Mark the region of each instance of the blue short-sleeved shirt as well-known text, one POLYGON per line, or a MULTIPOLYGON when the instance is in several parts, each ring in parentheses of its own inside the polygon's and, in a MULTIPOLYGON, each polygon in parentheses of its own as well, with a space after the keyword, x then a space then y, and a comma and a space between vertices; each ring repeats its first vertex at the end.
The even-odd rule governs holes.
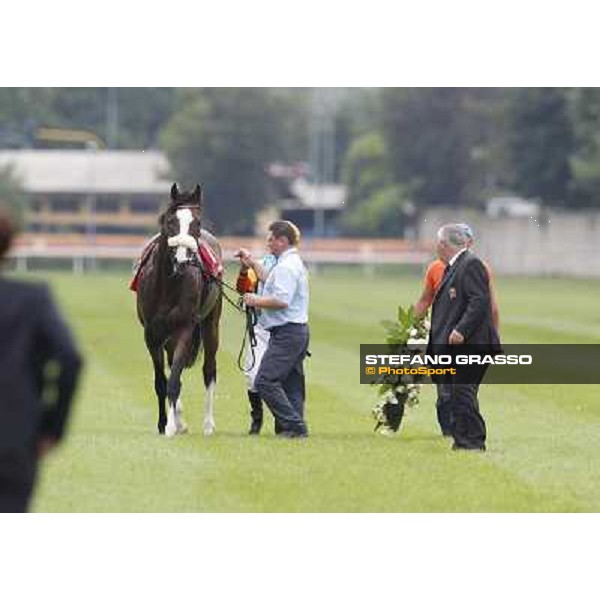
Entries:
POLYGON ((296 248, 290 248, 278 257, 277 262, 270 272, 265 282, 261 295, 265 297, 272 297, 287 304, 287 308, 281 309, 262 309, 259 318, 259 324, 267 329, 289 323, 308 323, 309 294, 308 281, 308 274, 296 248))
MULTIPOLYGON (((266 270, 267 274, 270 272, 277 262, 277 257, 272 254, 266 254, 261 260, 262 267, 266 270)), ((259 280, 257 285, 257 289, 256 294, 263 295, 264 281, 259 280)))

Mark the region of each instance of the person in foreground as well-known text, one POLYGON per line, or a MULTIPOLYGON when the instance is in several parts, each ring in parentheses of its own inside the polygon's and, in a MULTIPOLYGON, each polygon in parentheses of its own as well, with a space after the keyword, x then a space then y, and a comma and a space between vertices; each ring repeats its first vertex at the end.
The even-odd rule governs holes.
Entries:
MULTIPOLYGON (((0 277, 0 432, 0 512, 25 512, 28 508, 36 477, 38 462, 62 439, 82 364, 82 360, 67 326, 59 314, 46 285, 15 281, 0 277)), ((0 261, 7 254, 16 232, 15 219, 0 206, 0 261)))
MULTIPOLYGON (((432 313, 428 352, 436 353, 436 347, 451 346, 476 346, 476 352, 496 353, 500 351, 500 342, 492 317, 491 297, 488 273, 482 261, 469 250, 469 239, 460 225, 450 224, 442 226, 437 234, 437 254, 445 265, 444 274, 432 304, 432 313)), ((471 370, 467 378, 460 372, 456 375, 447 375, 441 383, 447 385, 448 399, 452 425, 450 433, 454 439, 453 449, 484 451, 487 433, 485 421, 479 410, 478 391, 487 367, 480 366, 471 370)))
MULTIPOLYGON (((308 350, 309 338, 308 317, 309 297, 308 274, 297 250, 298 238, 298 229, 288 221, 274 221, 269 227, 267 242, 269 252, 278 259, 266 278, 261 295, 245 293, 244 304, 260 309, 259 324, 270 333, 268 345, 255 378, 255 389, 273 414, 278 426, 278 435, 282 437, 307 437, 308 431, 304 416, 305 392, 305 382, 303 362, 308 350)), ((249 268, 255 265, 251 256, 246 255, 241 259, 249 268)))

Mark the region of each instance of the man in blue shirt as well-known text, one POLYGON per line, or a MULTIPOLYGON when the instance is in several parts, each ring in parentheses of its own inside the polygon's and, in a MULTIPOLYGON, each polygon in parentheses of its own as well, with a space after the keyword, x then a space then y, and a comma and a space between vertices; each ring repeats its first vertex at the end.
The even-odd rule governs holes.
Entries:
MULTIPOLYGON (((270 339, 255 380, 255 387, 273 414, 280 427, 278 435, 285 437, 306 437, 308 433, 304 418, 305 384, 303 362, 307 352, 309 340, 308 317, 309 293, 307 271, 297 251, 299 236, 298 228, 288 221, 275 221, 269 227, 267 245, 270 253, 277 257, 277 262, 266 278, 261 295, 248 293, 243 296, 245 304, 260 309, 259 324, 270 332, 270 339)), ((254 260, 248 255, 241 260, 249 267, 253 267, 254 260)))

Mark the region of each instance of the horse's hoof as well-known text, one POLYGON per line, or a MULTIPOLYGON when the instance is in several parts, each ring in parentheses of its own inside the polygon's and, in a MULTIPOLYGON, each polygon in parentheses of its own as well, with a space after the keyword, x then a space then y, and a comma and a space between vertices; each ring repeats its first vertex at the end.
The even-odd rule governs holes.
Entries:
POLYGON ((215 429, 215 425, 213 424, 204 424, 204 429, 203 427, 204 435, 206 436, 210 436, 214 433, 215 429))
POLYGON ((168 423, 165 429, 165 435, 167 438, 171 438, 175 436, 177 433, 177 429, 175 425, 171 423, 168 423))

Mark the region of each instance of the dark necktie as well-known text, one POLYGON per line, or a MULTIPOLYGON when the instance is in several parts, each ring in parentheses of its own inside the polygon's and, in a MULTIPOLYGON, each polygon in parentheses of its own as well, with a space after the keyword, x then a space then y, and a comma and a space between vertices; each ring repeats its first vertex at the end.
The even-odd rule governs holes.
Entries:
POLYGON ((440 283, 440 288, 444 285, 450 276, 452 270, 452 266, 448 263, 445 268, 441 284, 440 283))

